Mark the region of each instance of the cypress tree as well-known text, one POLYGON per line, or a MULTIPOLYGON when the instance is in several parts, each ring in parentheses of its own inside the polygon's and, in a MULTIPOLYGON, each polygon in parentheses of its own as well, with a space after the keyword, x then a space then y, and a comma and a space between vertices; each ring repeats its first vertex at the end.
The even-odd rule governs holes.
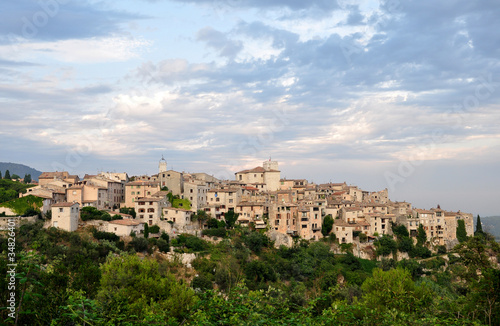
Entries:
POLYGON ((483 232, 481 220, 479 215, 477 215, 476 228, 475 235, 479 234, 483 234, 483 232))
POLYGON ((417 232, 417 245, 421 245, 420 246, 424 245, 427 240, 426 232, 424 229, 422 224, 420 222, 417 232))
POLYGON ((0 179, 2 179, 2 172, 0 170, 0 179))
POLYGON ((460 243, 466 241, 467 239, 467 234, 464 221, 460 219, 457 222, 458 225, 456 231, 456 236, 458 240, 460 243))
POLYGON ((5 175, 4 179, 9 179, 10 180, 11 179, 10 172, 11 171, 7 170, 5 171, 5 175))

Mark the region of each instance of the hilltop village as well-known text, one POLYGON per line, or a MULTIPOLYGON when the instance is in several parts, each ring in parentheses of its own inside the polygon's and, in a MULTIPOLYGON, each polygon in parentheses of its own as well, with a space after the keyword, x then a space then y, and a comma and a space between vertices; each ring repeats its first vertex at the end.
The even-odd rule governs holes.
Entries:
POLYGON ((85 175, 82 179, 67 172, 45 172, 40 176, 38 185, 29 189, 23 196, 33 195, 43 199, 43 214, 51 213, 51 226, 71 231, 90 223, 102 230, 124 236, 134 233, 139 234, 144 233, 144 225, 158 226, 160 230, 172 236, 184 233, 200 236, 211 218, 222 222, 228 214, 236 218, 236 224, 267 230, 270 237, 281 244, 291 244, 293 238, 317 241, 325 236, 334 237, 338 243, 368 243, 385 234, 392 234, 391 222, 406 226, 411 237, 416 237, 419 225, 423 226, 428 240, 435 246, 442 245, 451 248, 458 242, 456 237, 457 221, 463 220, 468 237, 473 235, 473 214, 444 210, 439 207, 427 209, 416 209, 408 202, 392 202, 386 189, 378 191, 368 191, 343 183, 314 184, 304 179, 281 179, 278 161, 270 160, 255 168, 236 172, 234 180, 219 180, 205 173, 185 173, 168 169, 166 160, 162 158, 159 163, 158 175, 130 177, 125 173, 115 173, 103 172, 97 175, 85 175), (80 215, 81 208, 90 206, 108 212, 119 220, 82 222, 80 215), (333 218, 333 227, 325 234, 322 226, 326 216, 333 218), (123 214, 124 208, 133 209, 135 214, 123 214))

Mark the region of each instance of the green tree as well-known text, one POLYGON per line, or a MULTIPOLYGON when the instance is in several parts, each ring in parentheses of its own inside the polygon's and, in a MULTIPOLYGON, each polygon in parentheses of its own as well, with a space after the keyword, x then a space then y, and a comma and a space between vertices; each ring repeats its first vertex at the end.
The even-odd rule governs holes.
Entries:
POLYGON ((499 304, 500 300, 500 270, 492 268, 488 268, 484 270, 483 269, 481 277, 478 282, 474 282, 472 286, 472 291, 469 296, 479 313, 483 312, 488 322, 488 325, 499 325, 500 317, 500 308, 499 304))
POLYGON ((147 238, 149 237, 149 227, 148 223, 144 223, 144 238, 148 239, 147 238))
POLYGON ((238 218, 239 214, 234 212, 234 210, 229 210, 224 216, 225 221, 226 223, 226 227, 228 228, 232 228, 235 224, 238 218))
POLYGON ((479 215, 477 215, 476 228, 476 230, 474 234, 477 235, 483 235, 484 232, 483 232, 481 220, 479 215))
POLYGON ((333 227, 334 221, 331 215, 329 214, 325 216, 322 225, 321 232, 325 238, 329 233, 330 233, 333 227))
POLYGON ((136 216, 136 213, 134 208, 130 208, 125 207, 121 208, 120 209, 120 213, 125 214, 131 215, 135 220, 136 216))
POLYGON ((373 270, 373 277, 368 279, 363 283, 361 288, 364 294, 363 300, 368 307, 382 311, 393 309, 407 313, 415 313, 428 306, 432 299, 432 293, 425 283, 418 285, 412 280, 412 277, 408 270, 399 268, 390 270, 385 272, 378 268, 373 270))
POLYGON ((397 242, 398 246, 398 250, 402 252, 410 252, 413 248, 413 240, 409 237, 406 236, 406 237, 399 238, 397 242))
POLYGON ((24 179, 25 180, 23 180, 25 184, 28 184, 32 182, 32 179, 30 174, 25 174, 24 179))
POLYGON ((420 222, 417 232, 417 245, 423 245, 426 243, 427 239, 426 231, 424 229, 422 224, 420 222))
POLYGON ((409 237, 409 233, 408 230, 405 225, 395 223, 391 222, 391 227, 394 234, 399 239, 406 237, 409 237))
POLYGON ((10 181, 11 177, 9 170, 7 170, 5 171, 5 175, 4 179, 9 179, 10 181))
MULTIPOLYGON (((138 321, 154 312, 158 315, 161 324, 171 324, 174 318, 178 320, 186 315, 195 302, 194 291, 183 284, 178 283, 173 275, 168 272, 169 268, 152 259, 146 258, 142 259, 135 255, 123 255, 125 256, 109 257, 107 261, 101 268, 101 287, 97 299, 104 311, 108 324, 122 324, 119 320, 124 317, 130 320, 134 318, 138 321)), ((138 322, 129 324, 140 324, 138 322)))
POLYGON ((154 225, 150 227, 149 228, 149 232, 153 234, 159 233, 160 231, 160 227, 158 225, 154 225))
POLYGON ((169 242, 163 239, 164 238, 160 238, 157 240, 157 244, 159 251, 166 253, 168 253, 170 251, 170 247, 169 242))
POLYGON ((198 221, 200 228, 204 223, 204 222, 210 219, 210 214, 209 214, 204 210, 197 210, 197 211, 194 215, 193 213, 192 220, 194 221, 198 221))
POLYGON ((466 230, 465 223, 463 220, 459 219, 457 222, 456 236, 459 242, 461 243, 467 240, 467 234, 466 230))
POLYGON ((263 247, 268 247, 270 243, 269 239, 266 235, 261 233, 257 231, 249 233, 246 237, 245 236, 244 242, 247 247, 248 248, 257 254, 260 253, 263 247))
POLYGON ((392 253, 395 253, 397 249, 397 244, 395 240, 390 236, 386 234, 384 234, 381 238, 377 239, 374 243, 377 249, 376 250, 376 254, 380 256, 386 256, 392 253))
POLYGON ((2 172, 0 170, 0 179, 2 179, 2 172))
POLYGON ((13 174, 11 178, 16 180, 21 179, 19 175, 15 174, 13 174))

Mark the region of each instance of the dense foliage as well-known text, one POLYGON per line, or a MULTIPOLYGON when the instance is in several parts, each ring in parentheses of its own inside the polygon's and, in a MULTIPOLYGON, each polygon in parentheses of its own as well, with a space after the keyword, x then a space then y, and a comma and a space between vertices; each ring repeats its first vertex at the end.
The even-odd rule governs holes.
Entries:
POLYGON ((0 179, 0 203, 2 203, 18 198, 20 193, 26 193, 27 189, 34 186, 34 185, 25 184, 20 182, 10 180, 10 179, 0 179))
POLYGON ((15 213, 20 216, 31 216, 40 214, 40 210, 43 205, 43 199, 32 195, 29 195, 24 197, 18 198, 2 203, 0 206, 6 207, 11 209, 15 213))
MULTIPOLYGON (((498 325, 500 321, 500 272, 495 262, 500 254, 500 246, 486 237, 471 237, 446 254, 427 258, 396 261, 390 258, 374 261, 356 258, 351 252, 336 256, 329 241, 310 242, 298 239, 293 246, 276 248, 265 234, 238 227, 228 231, 229 237, 212 243, 190 235, 180 235, 171 240, 165 233, 157 239, 134 237, 126 243, 113 234, 92 229, 70 233, 53 228, 43 229, 41 224, 26 224, 16 230, 17 279, 16 300, 19 311, 17 325, 279 325, 498 325), (189 268, 181 263, 180 256, 168 261, 161 252, 169 252, 170 241, 176 251, 197 253, 189 268)), ((396 241, 387 236, 379 238, 377 249, 391 254, 406 241, 407 233, 401 228, 396 228, 396 241)), ((0 278, 2 299, 8 296, 8 278, 0 278)), ((8 244, 6 237, 0 237, 0 249, 3 258, 7 256, 8 244)), ((8 310, 0 310, 2 324, 13 324, 14 320, 7 316, 8 310)), ((7 274, 7 259, 0 259, 0 273, 7 274)), ((428 248, 412 243, 413 248, 428 248)))
POLYGON ((108 212, 102 210, 98 210, 97 208, 89 206, 88 206, 86 207, 81 208, 80 217, 82 221, 95 220, 99 220, 110 221, 116 219, 121 219, 123 218, 116 215, 112 217, 108 212))

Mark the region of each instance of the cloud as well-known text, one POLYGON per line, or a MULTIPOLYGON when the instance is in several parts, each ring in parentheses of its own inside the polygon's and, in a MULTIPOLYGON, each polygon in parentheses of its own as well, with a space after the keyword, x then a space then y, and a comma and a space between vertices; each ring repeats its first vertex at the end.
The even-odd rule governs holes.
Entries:
POLYGON ((217 31, 210 27, 206 27, 198 31, 197 36, 197 40, 205 42, 208 46, 218 52, 219 56, 226 57, 232 59, 241 51, 243 47, 241 42, 237 41, 231 40, 224 34, 221 32, 217 31))
POLYGON ((323 0, 313 0, 309 1, 295 0, 174 0, 178 2, 197 4, 221 6, 232 8, 258 8, 267 9, 286 8, 295 11, 314 9, 328 12, 339 8, 337 1, 323 0))
POLYGON ((134 20, 147 18, 140 15, 106 9, 102 6, 88 1, 54 0, 33 1, 29 0, 3 0, 0 15, 0 43, 8 44, 15 43, 21 40, 33 40, 55 42, 53 41, 99 37, 109 37, 113 35, 126 33, 121 24, 134 20))
POLYGON ((27 42, 18 44, 14 47, 6 45, 0 47, 0 56, 13 56, 29 58, 36 56, 39 58, 52 59, 57 58, 57 60, 64 62, 92 63, 107 62, 116 62, 125 61, 137 57, 137 55, 151 44, 147 41, 124 37, 107 37, 105 38, 96 38, 80 39, 62 40, 51 42, 27 42))

